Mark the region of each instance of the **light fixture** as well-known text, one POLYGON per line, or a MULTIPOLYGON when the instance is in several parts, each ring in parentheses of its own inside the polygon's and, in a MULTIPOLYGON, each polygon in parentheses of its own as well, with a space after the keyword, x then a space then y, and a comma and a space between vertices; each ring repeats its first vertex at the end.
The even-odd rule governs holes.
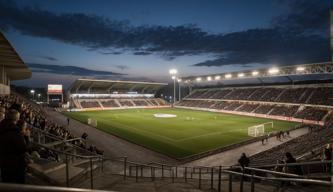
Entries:
POLYGON ((178 82, 181 82, 183 80, 181 79, 177 79, 178 82))
POLYGON ((170 69, 169 72, 169 74, 174 75, 178 73, 177 69, 170 69))
POLYGON ((272 68, 268 70, 268 73, 273 74, 279 73, 279 69, 277 68, 272 68))
POLYGON ((232 76, 232 74, 226 74, 225 77, 227 79, 231 78, 232 76))
POLYGON ((296 68, 296 71, 304 71, 305 69, 305 67, 300 66, 296 68))
POLYGON ((196 81, 200 82, 202 79, 201 77, 198 77, 197 76, 196 81))
POLYGON ((239 72, 238 77, 244 77, 244 73, 240 73, 239 72))
POLYGON ((209 75, 207 78, 207 81, 211 81, 212 79, 209 75))
POLYGON ((170 77, 174 80, 176 79, 176 76, 174 76, 170 77))
POLYGON ((260 73, 257 71, 253 71, 252 74, 252 76, 256 76, 260 73))
POLYGON ((215 80, 218 80, 222 77, 218 75, 216 77, 215 75, 215 80))

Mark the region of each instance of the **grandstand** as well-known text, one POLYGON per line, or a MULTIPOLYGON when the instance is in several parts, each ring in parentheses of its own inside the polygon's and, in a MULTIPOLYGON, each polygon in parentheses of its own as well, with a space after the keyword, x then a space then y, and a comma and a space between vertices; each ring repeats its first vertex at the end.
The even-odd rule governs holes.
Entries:
POLYGON ((102 80, 86 79, 77 79, 72 85, 69 91, 70 108, 77 111, 84 110, 125 109, 132 108, 156 108, 165 107, 169 106, 167 102, 159 98, 155 98, 156 94, 155 92, 168 84, 160 83, 145 82, 125 81, 102 80))
MULTIPOLYGON (((77 79, 69 89, 70 108, 67 112, 61 113, 39 106, 14 92, 10 92, 10 81, 29 78, 32 73, 0 32, 0 59, 1 69, 0 99, 1 107, 9 111, 14 105, 31 129, 32 148, 25 155, 34 161, 28 165, 27 183, 34 185, 0 184, 0 191, 91 191, 83 188, 123 191, 276 191, 331 191, 333 186, 332 177, 332 159, 326 159, 322 152, 333 149, 325 147, 332 142, 333 132, 333 83, 294 84, 280 85, 241 86, 237 85, 223 86, 222 82, 239 78, 257 78, 260 82, 264 78, 299 76, 333 74, 332 62, 292 66, 270 69, 260 69, 253 71, 241 71, 196 77, 182 77, 183 81, 192 91, 185 98, 174 105, 175 110, 165 101, 156 97, 156 91, 167 84, 162 83, 85 79, 77 79), (227 135, 245 120, 262 124, 273 121, 282 124, 297 124, 297 127, 275 130, 261 137, 251 138, 241 132, 233 135, 227 135), (95 117, 99 114, 106 115, 102 124, 107 125, 108 121, 119 125, 107 127, 113 131, 110 135, 86 124, 86 115, 95 117), (175 146, 181 154, 193 154, 186 158, 172 158, 139 143, 129 142, 131 137, 169 152, 175 146), (147 116, 165 126, 161 132, 156 126, 151 128, 158 132, 153 134, 146 129, 153 121, 144 121, 147 116), (250 160, 249 166, 242 167, 236 162, 242 152, 246 152, 250 160), (228 138, 232 141, 223 147, 210 148, 198 153, 194 150, 206 147, 211 143, 219 145, 228 138), (297 164, 284 161, 285 152, 291 152, 297 160, 297 164), (70 123, 64 123, 65 118, 81 114, 85 114, 70 123), (138 131, 143 131, 141 135, 137 132, 130 132, 129 126, 124 122, 129 122, 138 131), (130 138, 114 137, 121 130, 125 132, 130 138), (165 140, 170 141, 167 148, 155 140, 161 141, 165 140), (225 122, 229 130, 221 132, 220 127, 225 122), (192 132, 198 134, 187 138, 181 138, 192 132), (174 121, 183 114, 192 114, 174 121), (123 115, 125 121, 119 122, 123 115), (83 136, 87 131, 90 136, 83 136), (193 130, 194 125, 199 129, 193 130), (150 140, 143 136, 150 136, 150 140), (204 136, 206 140, 199 139, 204 136), (212 124, 218 127, 210 127, 212 124)), ((1 149, 13 146, 0 145, 1 149)))

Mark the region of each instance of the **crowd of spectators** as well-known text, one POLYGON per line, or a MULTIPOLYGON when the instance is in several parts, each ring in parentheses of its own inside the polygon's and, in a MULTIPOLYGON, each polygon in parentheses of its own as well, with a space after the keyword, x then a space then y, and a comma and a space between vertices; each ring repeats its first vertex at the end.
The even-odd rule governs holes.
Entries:
MULTIPOLYGON (((30 104, 20 97, 16 95, 12 95, 8 96, 0 96, 0 158, 1 178, 3 182, 24 183, 25 171, 28 163, 30 163, 33 158, 55 161, 59 161, 59 156, 51 150, 47 148, 31 142, 33 133, 39 129, 41 131, 46 133, 54 138, 59 138, 60 141, 73 139, 75 138, 65 126, 62 126, 52 122, 46 117, 42 108, 34 104, 30 104)), ((83 150, 89 151, 95 154, 103 154, 103 151, 94 146, 88 146, 82 139, 74 143, 83 150)))
MULTIPOLYGON (((82 108, 102 108, 100 107, 108 108, 112 107, 114 108, 121 107, 125 107, 144 106, 150 106, 148 105, 155 106, 163 106, 167 104, 165 101, 159 98, 136 98, 138 97, 131 99, 118 99, 98 99, 94 98, 84 99, 77 99, 80 104, 82 108)), ((76 108, 80 108, 80 106, 75 106, 76 108)), ((74 104, 76 104, 75 101, 74 104)))
POLYGON ((190 100, 186 99, 177 104, 179 106, 194 107, 199 108, 212 109, 232 111, 252 113, 269 115, 276 116, 291 117, 308 120, 319 121, 325 121, 325 116, 329 113, 329 109, 324 109, 313 107, 308 107, 302 108, 298 105, 285 105, 269 104, 265 103, 261 104, 255 103, 257 104, 238 102, 240 101, 225 101, 203 100, 190 100))
POLYGON ((235 88, 213 89, 208 89, 196 90, 186 98, 197 99, 213 99, 236 100, 259 101, 272 102, 291 103, 304 104, 327 105, 333 105, 333 87, 318 87, 320 88, 312 87, 297 88, 291 87, 278 87, 274 88, 270 87, 256 87, 252 88, 235 88))

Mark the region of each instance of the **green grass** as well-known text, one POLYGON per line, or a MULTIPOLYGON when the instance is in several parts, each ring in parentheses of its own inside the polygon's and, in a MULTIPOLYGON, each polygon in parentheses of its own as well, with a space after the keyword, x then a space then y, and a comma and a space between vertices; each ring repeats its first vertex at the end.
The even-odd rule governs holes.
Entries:
POLYGON ((269 132, 279 130, 286 130, 295 127, 298 123, 260 118, 235 115, 182 109, 168 108, 162 109, 137 109, 119 110, 97 111, 75 112, 65 112, 65 115, 85 123, 87 122, 87 118, 93 118, 97 119, 98 124, 97 128, 104 131, 162 153, 175 158, 180 158, 221 147, 250 139, 251 137, 247 135, 247 128, 254 125, 269 122, 274 122, 274 128, 269 128, 264 131, 269 132), (174 114, 178 116, 174 118, 157 118, 153 116, 156 113, 174 114))

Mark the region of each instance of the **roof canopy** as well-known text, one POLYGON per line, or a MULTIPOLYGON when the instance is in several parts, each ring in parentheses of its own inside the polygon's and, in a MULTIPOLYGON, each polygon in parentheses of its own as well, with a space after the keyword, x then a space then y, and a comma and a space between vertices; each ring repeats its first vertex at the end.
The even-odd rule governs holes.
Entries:
POLYGON ((0 68, 3 65, 7 75, 10 80, 18 80, 30 78, 32 73, 28 67, 22 60, 15 50, 11 45, 4 35, 0 32, 0 68))
POLYGON ((182 77, 182 81, 189 84, 197 84, 209 82, 219 82, 231 80, 236 80, 254 78, 261 79, 259 78, 275 77, 302 76, 306 75, 323 74, 333 74, 333 62, 325 62, 323 63, 301 64, 297 65, 266 68, 254 70, 248 70, 233 72, 214 74, 207 75, 197 76, 182 77))
POLYGON ((85 79, 77 79, 72 85, 69 91, 72 94, 77 93, 106 94, 114 92, 128 92, 149 93, 154 93, 158 90, 164 86, 168 85, 164 83, 145 82, 129 81, 107 80, 85 79))

